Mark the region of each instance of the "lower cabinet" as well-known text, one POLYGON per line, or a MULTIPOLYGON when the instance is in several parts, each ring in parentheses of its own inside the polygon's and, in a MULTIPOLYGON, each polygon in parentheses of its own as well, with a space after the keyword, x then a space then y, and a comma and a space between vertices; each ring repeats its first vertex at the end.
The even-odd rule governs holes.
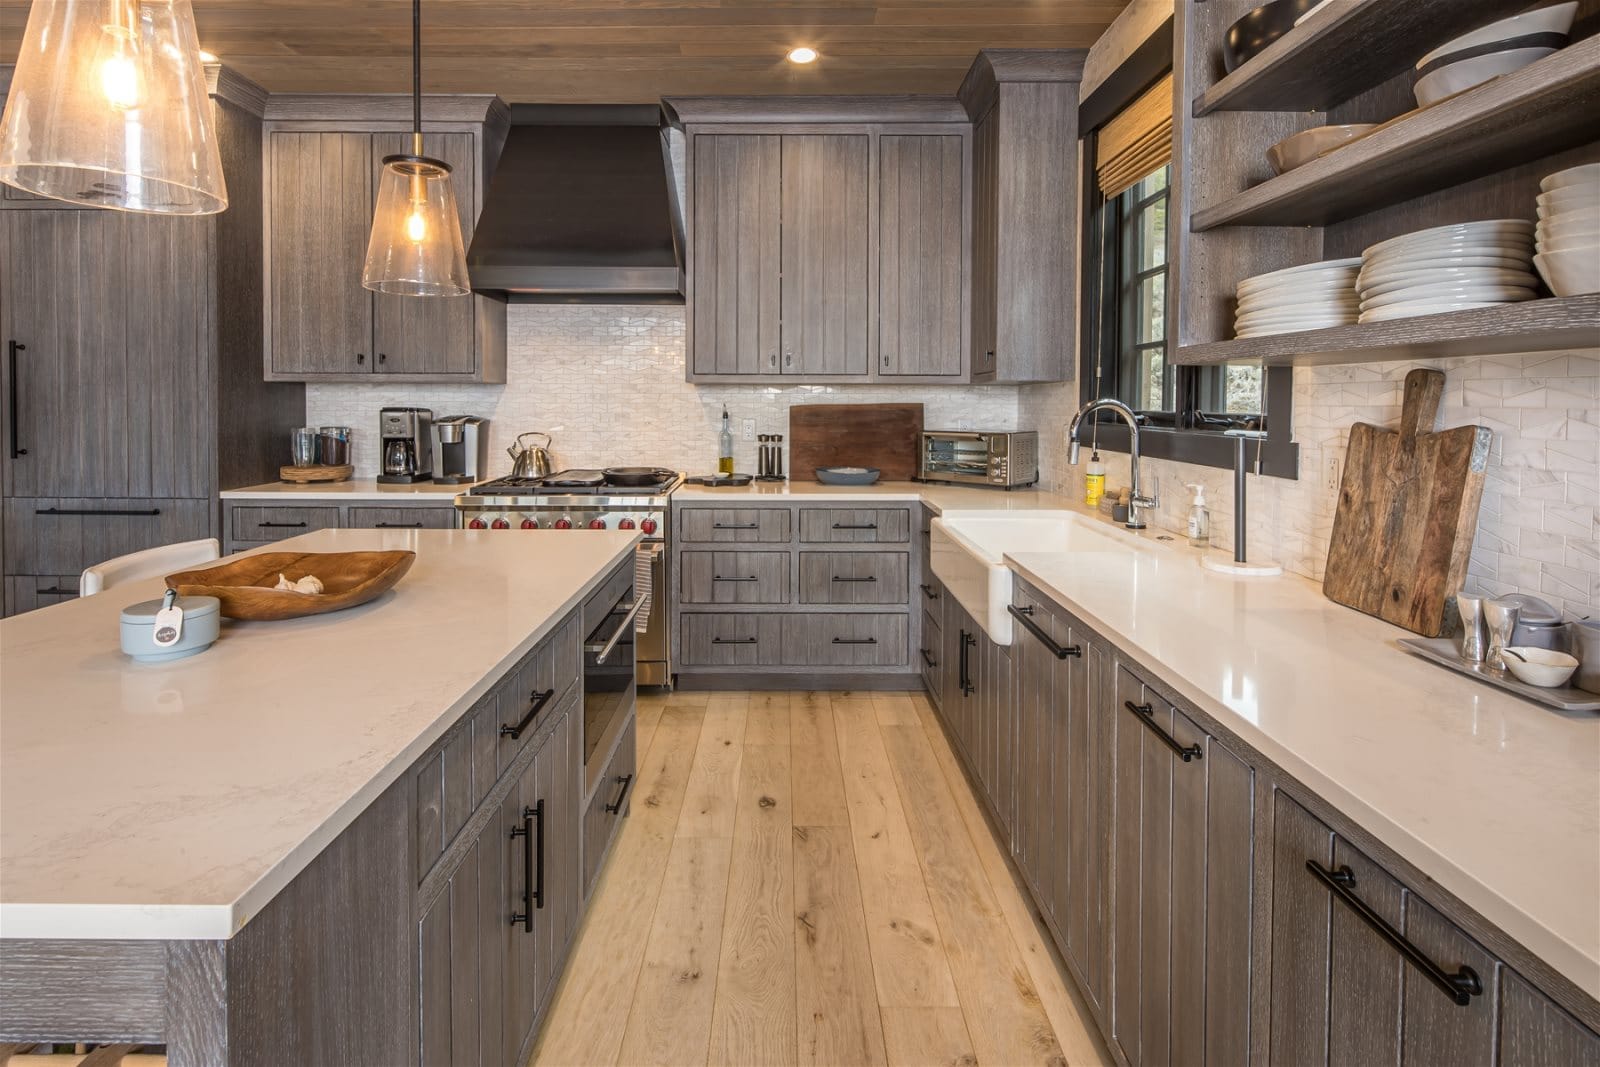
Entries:
POLYGON ((327 503, 307 503, 279 504, 267 497, 227 498, 223 500, 223 552, 230 554, 325 528, 378 529, 453 529, 458 527, 458 517, 448 494, 442 493, 436 498, 426 496, 406 498, 405 503, 341 503, 337 497, 329 495, 327 503))
POLYGON ((592 893, 596 879, 610 847, 630 810, 632 787, 636 777, 637 760, 636 741, 636 719, 631 711, 629 717, 584 812, 581 831, 582 871, 581 897, 586 901, 592 893))

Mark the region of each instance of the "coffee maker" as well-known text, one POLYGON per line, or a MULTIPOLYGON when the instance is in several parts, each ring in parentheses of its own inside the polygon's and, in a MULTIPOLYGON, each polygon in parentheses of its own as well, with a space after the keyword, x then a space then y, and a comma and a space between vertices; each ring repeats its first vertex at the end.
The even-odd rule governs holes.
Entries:
POLYGON ((433 477, 435 482, 443 484, 471 484, 485 478, 487 463, 488 419, 467 415, 441 417, 432 423, 433 453, 437 469, 433 477))
POLYGON ((382 472, 376 480, 381 483, 414 483, 430 480, 433 466, 432 410, 421 408, 383 408, 380 412, 380 453, 382 457, 382 472))

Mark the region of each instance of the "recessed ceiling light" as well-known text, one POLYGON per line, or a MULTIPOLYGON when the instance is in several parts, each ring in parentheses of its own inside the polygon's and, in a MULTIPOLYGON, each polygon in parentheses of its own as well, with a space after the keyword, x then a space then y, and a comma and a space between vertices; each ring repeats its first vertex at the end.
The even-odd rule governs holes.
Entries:
POLYGON ((802 46, 790 50, 786 56, 789 61, 798 64, 808 64, 818 59, 818 52, 813 48, 802 46))
POLYGON ((214 53, 201 49, 198 54, 201 61, 207 63, 218 62, 218 58, 214 53))

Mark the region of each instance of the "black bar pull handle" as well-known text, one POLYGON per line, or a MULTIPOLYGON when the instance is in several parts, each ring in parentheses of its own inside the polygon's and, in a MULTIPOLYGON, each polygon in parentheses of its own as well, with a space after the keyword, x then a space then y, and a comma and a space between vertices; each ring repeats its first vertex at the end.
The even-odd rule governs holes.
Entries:
POLYGON ((294 522, 281 522, 263 521, 258 523, 258 527, 263 528, 274 528, 297 529, 306 528, 308 524, 306 521, 294 522))
POLYGON ((959 633, 960 641, 960 650, 958 666, 958 679, 963 696, 970 696, 975 690, 975 685, 971 682, 969 665, 970 655, 970 648, 976 645, 976 637, 962 629, 959 633))
POLYGON ((878 529, 878 524, 874 523, 856 524, 832 523, 832 529, 837 530, 874 530, 878 529))
POLYGON ((926 598, 930 600, 937 600, 940 594, 928 584, 924 583, 919 586, 924 593, 926 598))
POLYGON ((503 738, 508 737, 513 740, 517 740, 528 727, 549 700, 553 697, 555 690, 551 688, 542 692, 536 691, 529 692, 531 704, 529 709, 515 725, 503 723, 499 730, 499 735, 503 738))
POLYGON ((938 665, 936 661, 931 654, 931 650, 924 648, 918 650, 925 662, 926 666, 931 669, 936 669, 938 665))
POLYGON ((19 401, 20 389, 18 377, 19 371, 18 354, 26 350, 26 346, 14 340, 9 340, 8 347, 10 394, 9 399, 9 412, 11 447, 11 457, 15 459, 28 455, 28 450, 20 445, 19 410, 19 401))
POLYGON ((120 517, 158 517, 161 513, 160 508, 144 509, 82 509, 49 507, 35 510, 35 514, 54 516, 97 516, 120 517))
POLYGON ((877 579, 873 576, 858 577, 840 576, 832 576, 832 581, 841 583, 850 582, 854 582, 875 583, 877 579))
POLYGON ((67 595, 76 596, 80 593, 78 589, 66 588, 55 585, 35 590, 37 595, 67 595))
POLYGON ((750 583, 759 581, 758 576, 729 576, 713 575, 713 582, 736 583, 750 583))
POLYGON ((374 523, 374 528, 424 528, 424 523, 420 521, 411 523, 400 523, 380 522, 374 523))
POLYGON ((747 523, 729 523, 713 522, 713 529, 737 530, 754 529, 759 529, 759 523, 755 522, 747 523))
MULTIPOLYGON (((536 859, 532 895, 532 900, 535 907, 542 910, 545 904, 545 846, 544 817, 545 801, 541 798, 531 812, 537 837, 536 859)), ((530 809, 524 808, 524 820, 530 815, 530 809)))
POLYGON ((1057 658, 1063 660, 1070 657, 1081 657, 1082 653, 1081 646, 1076 645, 1062 647, 1032 618, 1034 609, 1031 605, 1020 608, 1014 605, 1007 605, 1007 611, 1015 618, 1031 633, 1057 658))
POLYGON ((712 644, 732 644, 736 645, 753 644, 757 644, 759 640, 757 637, 741 638, 733 638, 713 637, 712 644))
POLYGON ((542 798, 534 807, 524 807, 522 814, 522 825, 509 830, 510 839, 524 838, 523 868, 524 878, 523 911, 513 911, 509 919, 512 925, 521 925, 525 933, 533 932, 533 911, 543 908, 544 858, 544 823, 543 818, 544 802, 542 798))
POLYGON ((1147 703, 1136 705, 1131 701, 1124 701, 1126 709, 1135 714, 1140 722, 1155 734, 1162 742, 1185 762, 1203 758, 1203 747, 1198 743, 1192 746, 1182 746, 1154 721, 1152 704, 1147 703))
POLYGON ((1357 878, 1349 865, 1341 865, 1337 871, 1331 871, 1312 860, 1307 860, 1306 869, 1321 882, 1367 925, 1459 1006, 1469 1006, 1472 997, 1483 993, 1482 983, 1472 967, 1463 965, 1454 973, 1447 972, 1391 925, 1369 905, 1354 893, 1357 878))
POLYGON ((848 638, 834 637, 831 642, 836 645, 874 645, 878 643, 876 637, 860 638, 848 638))
POLYGON ((617 776, 615 780, 622 788, 615 802, 605 805, 605 812, 613 814, 619 814, 635 777, 631 773, 627 775, 617 776))

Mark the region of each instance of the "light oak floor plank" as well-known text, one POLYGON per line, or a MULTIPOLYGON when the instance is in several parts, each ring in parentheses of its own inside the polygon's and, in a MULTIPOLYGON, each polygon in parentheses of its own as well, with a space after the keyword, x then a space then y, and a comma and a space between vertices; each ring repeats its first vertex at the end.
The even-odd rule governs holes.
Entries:
POLYGON ((848 828, 798 825, 793 828, 795 897, 796 1015, 800 1063, 817 1067, 851 1067, 886 1064, 884 1041, 851 838, 848 828))
POLYGON ((789 693, 780 691, 751 693, 748 698, 747 724, 744 739, 745 745, 789 745, 791 737, 789 710, 789 693))
POLYGON ((961 1009, 942 1007, 883 1007, 880 1011, 890 1067, 977 1067, 978 1063, 961 1009))
POLYGON ((919 721, 911 694, 903 692, 882 692, 872 694, 871 698, 879 726, 917 725, 919 721))
POLYGON ((704 722, 677 829, 678 836, 727 837, 733 836, 740 765, 744 750, 743 742, 748 714, 748 694, 717 693, 707 702, 704 722))
POLYGON ((831 699, 825 693, 795 692, 789 695, 791 743, 791 777, 793 788, 793 817, 796 825, 846 827, 850 825, 839 758, 831 699))

